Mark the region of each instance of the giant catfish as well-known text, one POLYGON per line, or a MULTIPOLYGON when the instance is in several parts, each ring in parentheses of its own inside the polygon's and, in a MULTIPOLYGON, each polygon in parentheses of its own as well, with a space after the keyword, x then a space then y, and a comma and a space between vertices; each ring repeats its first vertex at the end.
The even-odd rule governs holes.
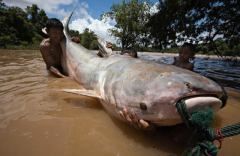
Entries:
MULTIPOLYGON (((128 56, 118 55, 112 55, 103 58, 98 56, 81 45, 71 41, 71 38, 68 33, 68 27, 69 21, 73 13, 73 10, 69 15, 63 20, 65 39, 61 45, 63 50, 62 61, 62 65, 65 71, 69 74, 70 78, 86 89, 84 90, 64 90, 66 91, 93 97, 98 98, 108 113, 120 119, 122 119, 118 112, 124 108, 128 109, 132 109, 135 111, 137 118, 145 120, 159 126, 168 126, 178 124, 182 122, 181 118, 176 108, 176 104, 180 99, 185 99, 188 110, 191 114, 197 110, 203 110, 207 107, 211 108, 216 112, 221 108, 222 104, 220 99, 223 95, 223 90, 217 83, 205 77, 193 72, 170 65, 154 61, 133 58, 128 56)), ((104 46, 105 40, 99 38, 99 42, 104 46)))

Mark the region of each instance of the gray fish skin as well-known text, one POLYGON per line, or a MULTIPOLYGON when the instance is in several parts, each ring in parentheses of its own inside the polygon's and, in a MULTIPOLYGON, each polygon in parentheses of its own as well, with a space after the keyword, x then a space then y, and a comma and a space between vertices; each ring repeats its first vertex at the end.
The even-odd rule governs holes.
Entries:
POLYGON ((217 112, 220 108, 222 103, 219 99, 223 94, 221 87, 213 81, 196 73, 174 66, 154 61, 144 60, 121 55, 112 55, 106 58, 102 58, 80 45, 73 42, 68 34, 68 24, 73 12, 63 20, 64 27, 64 33, 66 38, 61 45, 63 50, 62 64, 65 71, 69 73, 70 78, 82 86, 88 91, 93 91, 97 96, 108 113, 120 119, 122 119, 118 112, 124 108, 129 109, 133 109, 139 119, 143 119, 160 126, 166 126, 178 124, 182 122, 175 105, 176 105, 177 101, 183 98, 187 98, 189 102, 186 102, 189 112, 192 113, 198 110, 204 109, 207 107, 213 108, 217 112), (141 109, 140 105, 146 105, 145 110, 141 109))

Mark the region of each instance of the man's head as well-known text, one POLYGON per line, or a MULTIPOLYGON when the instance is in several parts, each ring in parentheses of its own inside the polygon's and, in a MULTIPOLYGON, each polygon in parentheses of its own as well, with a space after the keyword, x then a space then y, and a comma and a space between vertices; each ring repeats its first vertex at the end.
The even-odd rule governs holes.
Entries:
POLYGON ((57 43, 60 43, 62 41, 63 37, 63 26, 62 22, 55 18, 50 18, 52 19, 48 19, 46 23, 46 31, 50 38, 52 40, 57 43))
POLYGON ((49 31, 51 28, 59 28, 63 30, 63 25, 61 21, 55 18, 50 18, 52 19, 48 19, 46 22, 46 27, 49 31))
POLYGON ((196 50, 195 46, 191 43, 185 43, 181 46, 184 47, 186 47, 190 50, 192 54, 195 54, 196 50))
POLYGON ((179 54, 179 59, 182 61, 187 61, 189 59, 194 57, 196 49, 194 45, 190 43, 184 43, 181 47, 179 54))

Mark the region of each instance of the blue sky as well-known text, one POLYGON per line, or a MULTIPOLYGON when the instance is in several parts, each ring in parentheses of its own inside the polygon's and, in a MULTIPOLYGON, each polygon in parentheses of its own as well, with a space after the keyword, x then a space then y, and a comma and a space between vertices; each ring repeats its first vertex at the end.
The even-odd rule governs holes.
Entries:
MULTIPOLYGON (((109 12, 110 11, 110 7, 115 3, 121 3, 122 0, 84 0, 86 1, 78 0, 3 0, 4 3, 8 6, 17 6, 23 9, 24 9, 28 6, 30 6, 33 4, 37 4, 40 9, 44 9, 46 13, 49 18, 57 18, 61 20, 70 13, 70 12, 77 3, 77 7, 72 18, 69 25, 70 29, 78 30, 81 34, 85 28, 88 28, 93 31, 98 35, 114 43, 116 42, 114 38, 109 35, 108 30, 109 29, 114 27, 115 21, 109 20, 105 22, 101 21, 99 16, 105 12, 109 12)), ((151 1, 154 5, 159 0, 151 0, 151 1)))

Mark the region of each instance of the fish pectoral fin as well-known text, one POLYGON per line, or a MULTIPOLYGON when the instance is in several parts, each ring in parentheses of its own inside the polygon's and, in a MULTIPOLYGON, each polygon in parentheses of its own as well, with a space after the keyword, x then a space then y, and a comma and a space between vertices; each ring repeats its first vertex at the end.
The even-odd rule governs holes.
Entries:
POLYGON ((62 89, 62 91, 70 93, 79 94, 85 96, 96 98, 101 99, 101 96, 92 90, 85 90, 71 89, 62 89))

